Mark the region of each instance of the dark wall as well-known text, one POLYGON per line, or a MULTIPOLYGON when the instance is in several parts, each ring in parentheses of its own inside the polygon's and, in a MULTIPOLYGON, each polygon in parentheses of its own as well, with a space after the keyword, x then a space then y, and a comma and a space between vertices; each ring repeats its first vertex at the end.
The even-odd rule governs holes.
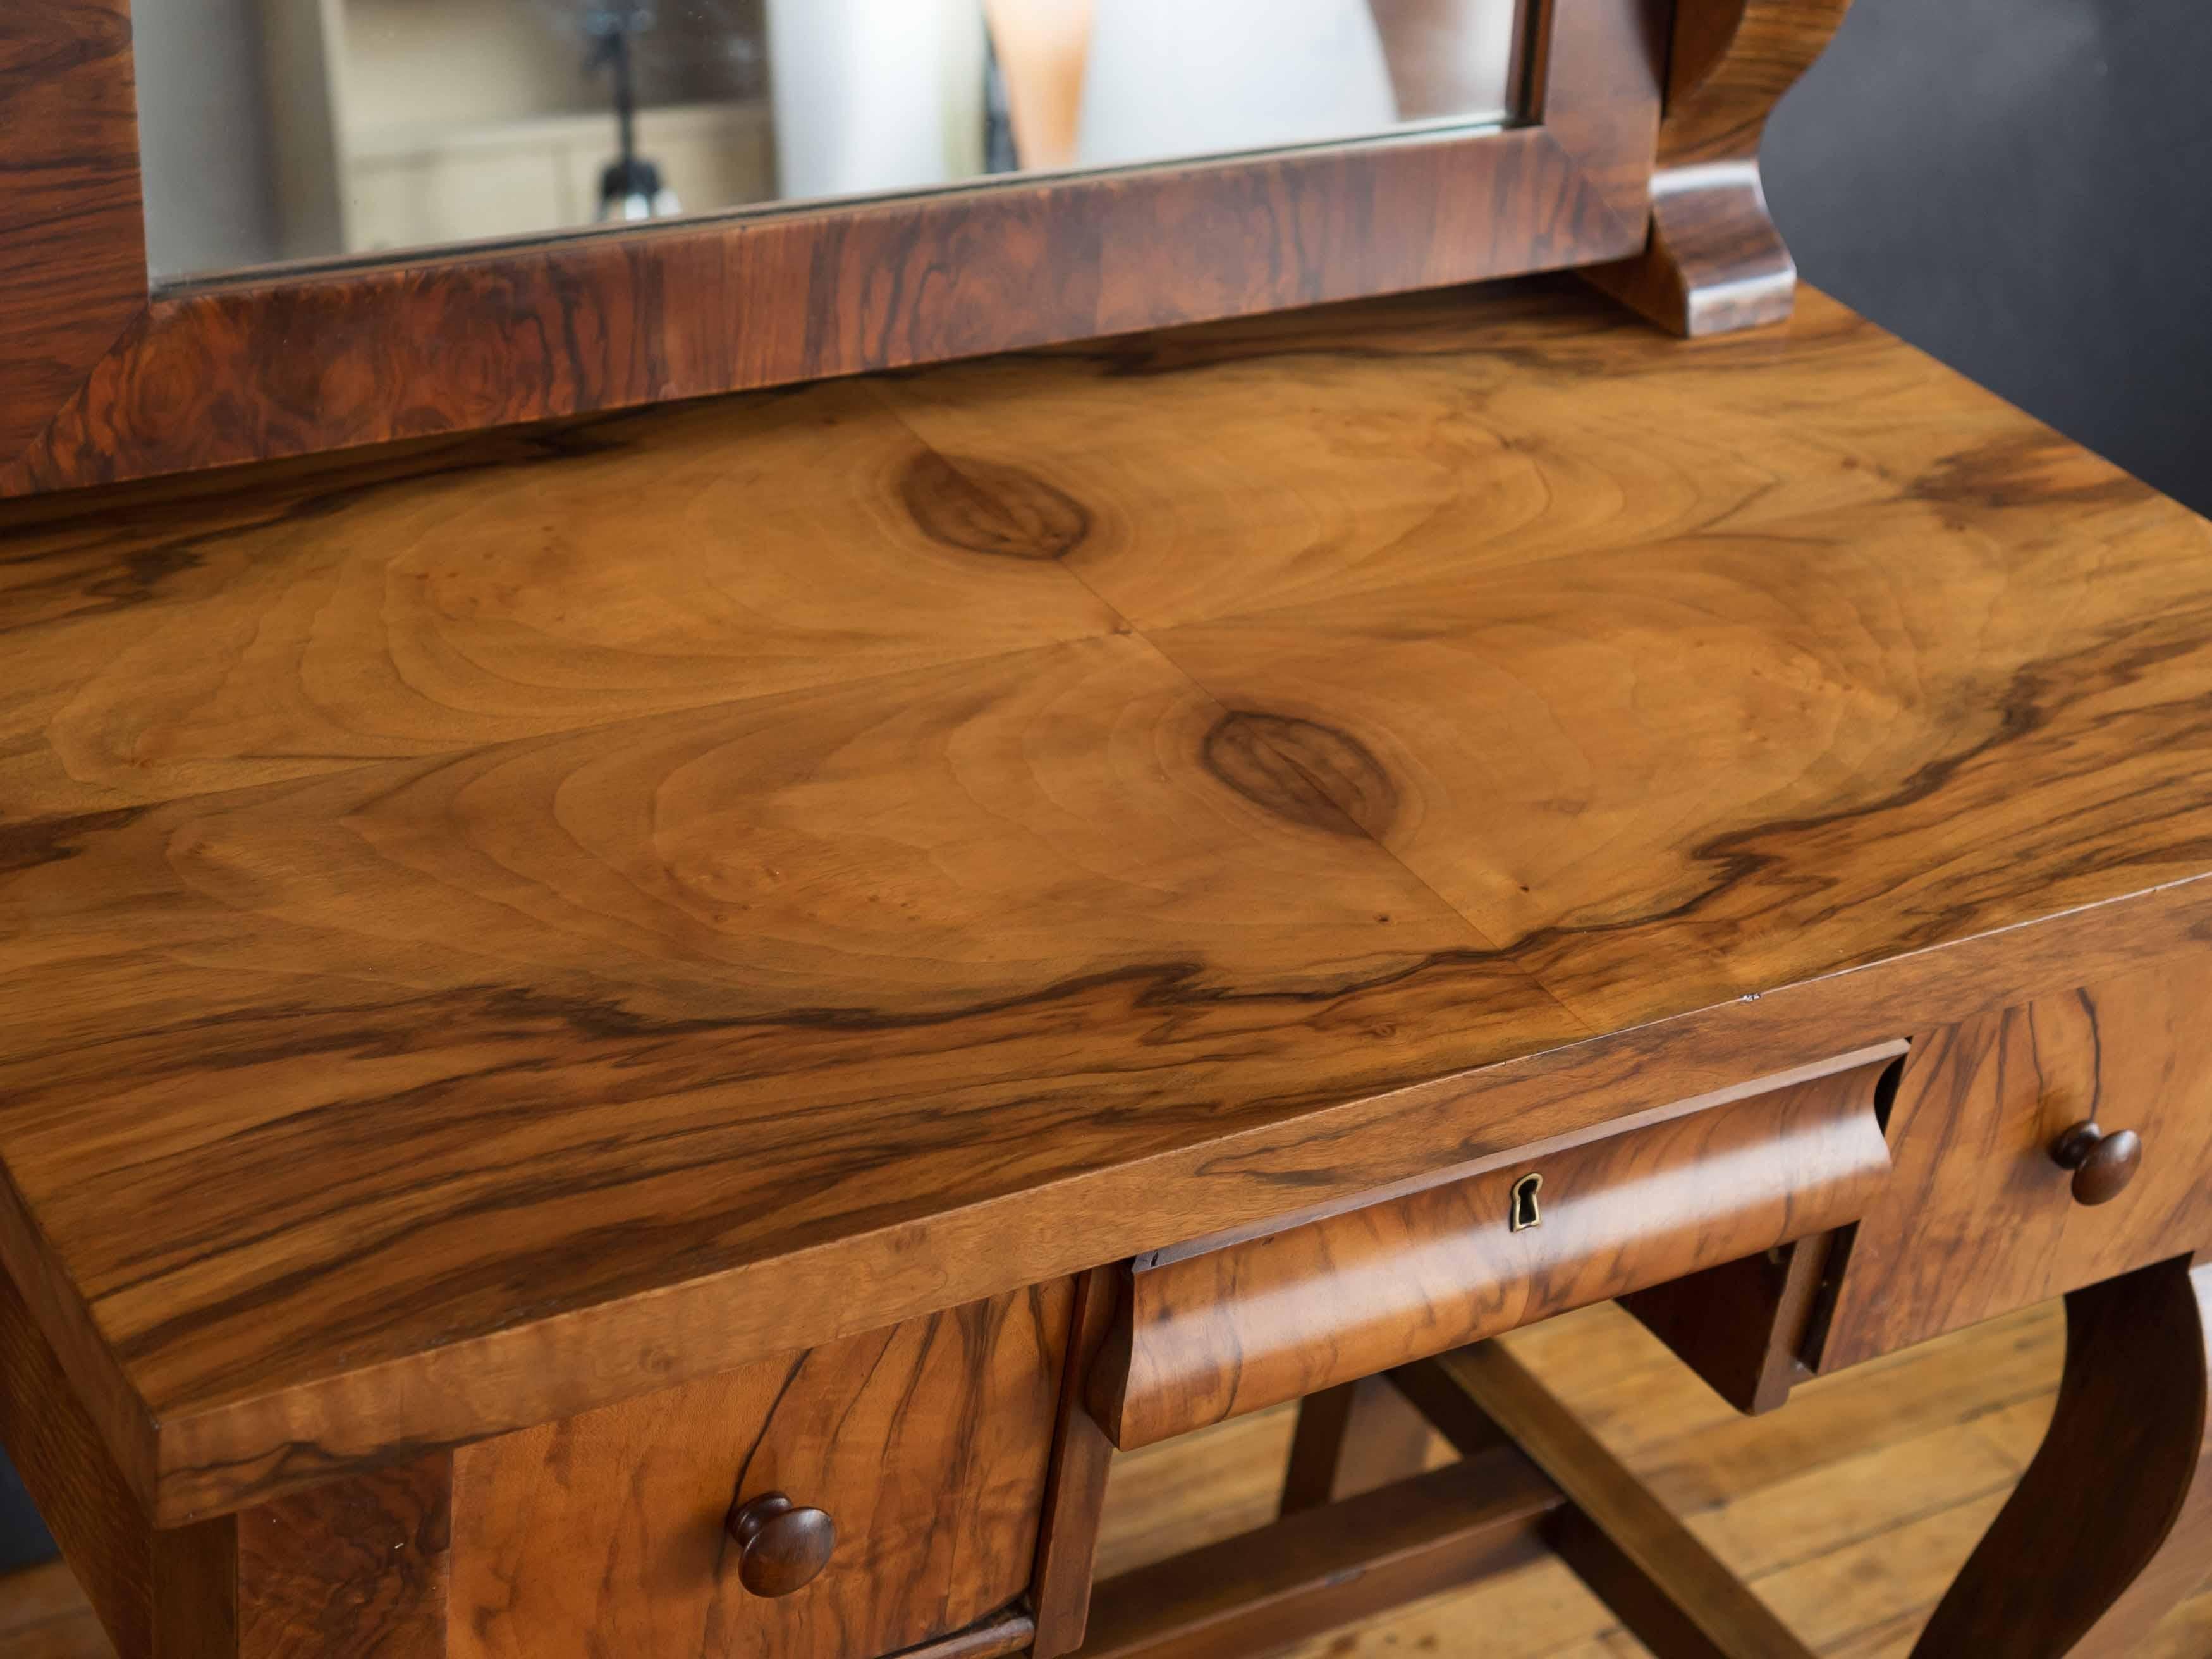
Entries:
POLYGON ((1763 157, 1771 206, 1808 280, 2197 510, 2212 514, 2212 6, 2203 0, 1857 0, 1832 46, 1775 115, 1763 157))
POLYGON ((0 1572, 50 1559, 55 1553, 54 1547, 13 1467, 0 1456, 0 1572))

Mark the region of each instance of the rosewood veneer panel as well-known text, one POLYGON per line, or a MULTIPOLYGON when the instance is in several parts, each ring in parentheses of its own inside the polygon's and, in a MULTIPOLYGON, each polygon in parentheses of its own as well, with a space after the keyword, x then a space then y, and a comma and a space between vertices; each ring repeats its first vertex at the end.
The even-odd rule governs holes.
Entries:
POLYGON ((141 1503, 171 1521, 601 1406, 1125 1256, 1613 1122, 1653 1106, 2071 988, 2210 937, 2212 531, 1829 304, 1769 338, 1674 349, 1580 298, 1525 290, 1267 323, 435 451, 64 518, 51 505, 0 511, 0 619, 11 647, 0 732, 0 1251, 141 1503), (1458 493, 1455 456, 1538 456, 1543 489, 1458 493), (1193 514, 1180 526, 1140 485, 1147 457, 1182 453, 1193 514), (1077 471, 1066 407, 1103 380, 1098 469, 1077 471), (1303 506, 1239 534, 1240 470, 1303 506), (1158 390, 1158 431, 1137 432, 1116 375, 1158 390), (1398 364, 1409 412, 1360 441, 1398 364), (785 478, 814 449, 850 461, 804 490, 785 478), (1729 455, 1708 495, 1691 432, 1729 455), (1618 507, 1555 488, 1613 478, 1618 507), (161 663, 153 698, 113 665, 161 663), (1251 558, 1248 606, 1223 572, 1251 558))

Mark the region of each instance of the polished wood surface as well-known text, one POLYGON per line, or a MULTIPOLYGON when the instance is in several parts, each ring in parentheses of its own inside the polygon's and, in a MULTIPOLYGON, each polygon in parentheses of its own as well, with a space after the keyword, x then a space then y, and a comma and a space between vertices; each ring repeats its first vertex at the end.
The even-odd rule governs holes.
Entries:
POLYGON ((100 71, 86 46, 127 48, 126 0, 70 0, 15 19, 8 73, 33 109, 100 101, 100 119, 61 122, 63 157, 36 139, 0 146, 0 198, 28 202, 33 235, 0 238, 0 298, 28 295, 8 325, 15 339, 56 340, 62 361, 0 393, 0 493, 37 492, 528 421, 1616 258, 1643 244, 1663 69, 1665 0, 1562 0, 1540 87, 1543 124, 1309 149, 1252 158, 1007 184, 848 206, 691 221, 318 270, 265 272, 147 295, 129 74, 100 71), (99 190, 98 212, 67 216, 76 173, 99 190), (137 303, 117 315, 116 276, 131 279, 137 303))
POLYGON ((2076 1203, 2094 1207, 2112 1201, 2129 1188, 2141 1167, 2143 1149, 2140 1134, 2131 1128, 2106 1133, 2094 1120, 2085 1120, 2063 1130, 2050 1148, 2053 1162, 2070 1174, 2069 1190, 2076 1203))
POLYGON ((147 281, 129 0, 42 0, 42 4, 11 9, 0 40, 0 471, 33 441, 144 306, 147 281))
POLYGON ((1713 1267, 1856 1219, 1889 1174, 1889 1157, 1873 1111, 1875 1085, 1894 1055, 1881 1050, 1830 1075, 1553 1153, 1533 1154, 1477 1176, 1361 1207, 1288 1231, 1133 1271, 1124 1290, 1118 1325, 1091 1379, 1091 1409, 1118 1446, 1129 1449, 1349 1381, 1652 1284, 1713 1267))
POLYGON ((2212 963, 2194 957, 1922 1034, 1905 1066, 1888 1125, 1897 1172, 1856 1231, 1844 1261, 1817 1366, 1828 1370, 2212 1243, 2212 1029, 2203 1015, 2212 992, 2212 963), (2094 1206, 2080 1201, 2074 1174, 2051 1154, 2063 1133, 2092 1114, 2108 1140, 2138 1134, 2140 1165, 2131 1178, 2094 1206))
MULTIPOLYGON (((2055 1304, 1986 1323, 1887 1360, 1810 1383, 1786 1413, 1744 1421, 1613 1307, 1590 1309, 1503 1340, 1700 1538, 1827 1659, 1905 1659, 1937 1601, 2032 1458, 2050 1417, 2064 1350, 2063 1316, 2055 1304)), ((1456 1659, 1641 1659, 1645 1650, 1556 1557, 1546 1553, 1503 1574, 1335 1629, 1310 1624, 1286 1653, 1297 1659, 1368 1659, 1410 1651, 1456 1659)), ((1285 1407, 1115 1459, 1098 1561, 1108 1577, 1267 1525, 1276 1518, 1294 1418, 1285 1407)), ((58 1564, 0 1580, 0 1659, 114 1659, 68 1571, 58 1564)), ((2132 1659, 2200 1659, 2212 1643, 2212 1584, 2163 1620, 2132 1659)), ((1433 1440, 1431 1467, 1451 1454, 1433 1440)))
POLYGON ((174 1653, 198 1659, 436 1659, 447 1652, 449 1595, 457 1561, 453 1547, 453 1459, 438 1453, 356 1479, 331 1483, 198 1528, 212 1535, 206 1567, 190 1586, 191 1603, 162 1609, 152 1652, 159 1659, 174 1653))
POLYGON ((1586 1138, 1662 1102, 2109 978, 2191 943, 2212 920, 2200 706, 2212 683, 2209 527, 1823 300, 1780 331, 1677 345, 1542 283, 1486 298, 1399 302, 662 414, 213 490, 0 516, 10 675, 0 762, 9 814, 0 895, 0 1251, 138 1500, 167 1522, 250 1504, 406 1454, 542 1424, 971 1300, 1561 1137, 1586 1138), (1032 526, 1059 557, 1006 558, 1032 526))
POLYGON ((1062 1369, 1046 1495, 1039 1525, 1036 1568, 1029 1600, 1035 1613, 1031 1646, 1032 1659, 1055 1659, 1081 1645, 1086 1629, 1103 1503, 1113 1455, 1111 1443, 1082 1403, 1083 1391, 1109 1331, 1118 1274, 1103 1266, 1080 1276, 1076 1281, 1066 1363, 1062 1369))
POLYGON ((2206 1577, 2212 1539, 2212 1267, 2183 1256, 2071 1294, 2067 1297, 2067 1365, 2049 1432, 2020 1484, 1931 1620, 1914 1653, 1918 1659, 1998 1650, 2018 1659, 2125 1659, 2206 1577))
POLYGON ((427 1651, 459 1659, 585 1659, 611 1650, 746 1659, 843 1659, 893 1652, 958 1631, 1017 1601, 1030 1585, 1074 1292, 1066 1282, 1019 1292, 463 1450, 454 1457, 453 1611, 447 1644, 427 1651), (725 1531, 774 1521, 760 1504, 780 1494, 787 1537, 763 1532, 744 1543, 725 1531), (792 1523, 795 1510, 820 1511, 835 1537, 830 1550, 821 1522, 792 1523))
POLYGON ((738 1504, 729 1513, 724 1527, 738 1550, 739 1582, 750 1593, 774 1599, 797 1593, 812 1583, 830 1563, 836 1549, 836 1528, 834 1518, 820 1508, 794 1504, 786 1493, 763 1493, 738 1504))
POLYGON ((1768 117, 1784 94, 1815 61, 1843 21, 1850 0, 1680 0, 1676 9, 1666 102, 1654 177, 1650 241, 1641 254, 1590 273, 1598 284, 1661 325, 1689 336, 1776 323, 1787 317, 1796 300, 1796 266, 1767 211, 1758 155, 1768 117))

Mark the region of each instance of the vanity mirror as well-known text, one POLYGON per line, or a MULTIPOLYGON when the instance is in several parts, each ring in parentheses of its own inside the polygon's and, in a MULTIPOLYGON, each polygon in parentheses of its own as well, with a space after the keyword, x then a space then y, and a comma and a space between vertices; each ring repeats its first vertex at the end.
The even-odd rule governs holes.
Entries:
POLYGON ((13 10, 0 44, 0 494, 21 494, 590 411, 1540 270, 1583 267, 1655 317, 1689 332, 1786 311, 1792 273, 1759 200, 1754 147, 1766 111, 1833 27, 1835 0, 57 0, 13 10))
POLYGON ((942 190, 997 178, 1203 159, 1427 129, 1462 133, 1501 128, 1515 113, 1528 20, 1518 0, 167 0, 138 17, 138 95, 150 267, 157 280, 208 276, 276 263, 459 246, 623 222, 942 190))

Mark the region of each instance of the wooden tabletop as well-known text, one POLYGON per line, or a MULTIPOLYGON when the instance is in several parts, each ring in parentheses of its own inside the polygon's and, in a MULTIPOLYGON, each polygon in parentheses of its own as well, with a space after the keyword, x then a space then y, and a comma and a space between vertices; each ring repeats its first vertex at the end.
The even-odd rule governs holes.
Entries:
POLYGON ((222 475, 187 489, 0 509, 0 1250, 149 1510, 172 1521, 1553 1137, 2082 980, 2212 933, 2212 528, 1815 294, 1788 329, 1682 344, 1565 287, 1543 284, 1336 310, 420 449, 342 471, 222 475))

